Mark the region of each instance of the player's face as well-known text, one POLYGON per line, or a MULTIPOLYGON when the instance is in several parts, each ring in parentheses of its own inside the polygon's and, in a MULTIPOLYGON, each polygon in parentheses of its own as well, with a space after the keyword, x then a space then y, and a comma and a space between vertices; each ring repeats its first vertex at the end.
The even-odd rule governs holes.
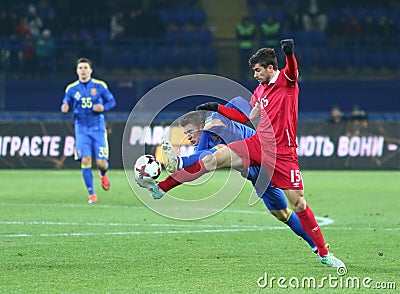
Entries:
POLYGON ((185 125, 187 126, 182 127, 184 133, 187 137, 187 138, 191 143, 192 145, 197 146, 199 143, 202 132, 203 127, 202 126, 198 126, 191 124, 185 125))
POLYGON ((88 63, 82 62, 80 63, 78 63, 77 67, 76 72, 81 82, 86 82, 90 80, 92 72, 92 69, 88 63))
POLYGON ((262 84, 269 83, 272 78, 274 77, 275 73, 275 72, 272 65, 268 65, 266 68, 257 63, 252 68, 254 72, 254 77, 258 82, 262 84))

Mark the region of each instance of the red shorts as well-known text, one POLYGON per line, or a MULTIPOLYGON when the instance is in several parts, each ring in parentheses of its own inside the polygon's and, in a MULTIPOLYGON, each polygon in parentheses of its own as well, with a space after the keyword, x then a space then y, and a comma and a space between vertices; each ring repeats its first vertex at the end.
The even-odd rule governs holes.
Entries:
POLYGON ((299 190, 303 190, 304 188, 300 169, 298 163, 298 158, 296 148, 287 146, 279 146, 275 148, 266 148, 262 146, 257 133, 249 138, 228 144, 228 147, 237 155, 242 158, 243 165, 246 169, 251 166, 261 165, 271 176, 271 182, 274 186, 282 189, 299 190))

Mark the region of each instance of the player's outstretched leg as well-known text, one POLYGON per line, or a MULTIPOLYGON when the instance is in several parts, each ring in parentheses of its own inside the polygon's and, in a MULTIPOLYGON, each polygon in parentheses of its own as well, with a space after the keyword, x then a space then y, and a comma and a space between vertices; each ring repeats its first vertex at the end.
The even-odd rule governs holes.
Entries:
POLYGON ((156 199, 160 199, 165 193, 174 188, 186 182, 192 181, 198 178, 209 171, 206 168, 202 160, 200 160, 195 163, 182 169, 177 171, 171 175, 170 175, 164 180, 160 182, 152 181, 148 182, 138 179, 135 175, 135 180, 139 186, 148 189, 151 193, 152 197, 156 199))
POLYGON ((151 195, 154 199, 158 199, 162 198, 165 193, 165 192, 158 187, 158 182, 154 181, 145 181, 136 177, 135 176, 135 180, 137 184, 141 187, 146 189, 150 191, 151 195))
POLYGON ((179 158, 175 153, 172 145, 168 140, 164 139, 163 138, 162 145, 162 149, 164 153, 166 158, 165 167, 168 172, 171 173, 175 172, 178 168, 179 164, 179 158))

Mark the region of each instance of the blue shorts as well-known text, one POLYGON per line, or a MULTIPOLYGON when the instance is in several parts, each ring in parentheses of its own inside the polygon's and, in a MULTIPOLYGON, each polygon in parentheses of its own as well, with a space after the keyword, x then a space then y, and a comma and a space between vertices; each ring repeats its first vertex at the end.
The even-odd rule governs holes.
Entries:
POLYGON ((97 159, 108 160, 109 151, 107 137, 107 132, 101 131, 94 131, 92 132, 88 132, 83 134, 81 133, 76 134, 75 139, 76 139, 75 146, 75 160, 80 161, 84 157, 89 156, 93 156, 97 159))
POLYGON ((281 189, 274 187, 270 182, 270 178, 267 172, 259 166, 253 166, 248 168, 246 177, 252 182, 258 197, 262 198, 266 206, 270 210, 282 210, 287 208, 287 202, 286 197, 284 193, 281 189))

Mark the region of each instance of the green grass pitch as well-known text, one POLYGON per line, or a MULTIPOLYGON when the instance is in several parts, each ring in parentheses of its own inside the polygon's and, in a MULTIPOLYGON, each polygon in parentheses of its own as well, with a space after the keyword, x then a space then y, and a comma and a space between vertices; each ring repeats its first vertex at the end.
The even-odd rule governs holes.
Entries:
MULTIPOLYGON (((251 185, 247 184, 242 192, 229 207, 214 216, 194 221, 182 221, 166 218, 148 209, 133 193, 122 170, 110 170, 111 188, 109 192, 102 191, 96 174, 96 189, 100 202, 89 206, 79 170, 0 170, 0 293, 309 293, 400 293, 400 223, 399 219, 400 197, 400 171, 303 171, 307 201, 317 216, 334 221, 321 227, 332 252, 346 262, 348 274, 342 277, 333 269, 319 263, 306 244, 282 224, 269 215, 261 202, 252 206, 248 205, 251 185)), ((208 193, 212 185, 204 185, 200 187, 180 187, 175 191, 182 198, 190 198, 194 191, 208 193)), ((226 171, 220 171, 215 176, 220 182, 226 178, 226 171)))

